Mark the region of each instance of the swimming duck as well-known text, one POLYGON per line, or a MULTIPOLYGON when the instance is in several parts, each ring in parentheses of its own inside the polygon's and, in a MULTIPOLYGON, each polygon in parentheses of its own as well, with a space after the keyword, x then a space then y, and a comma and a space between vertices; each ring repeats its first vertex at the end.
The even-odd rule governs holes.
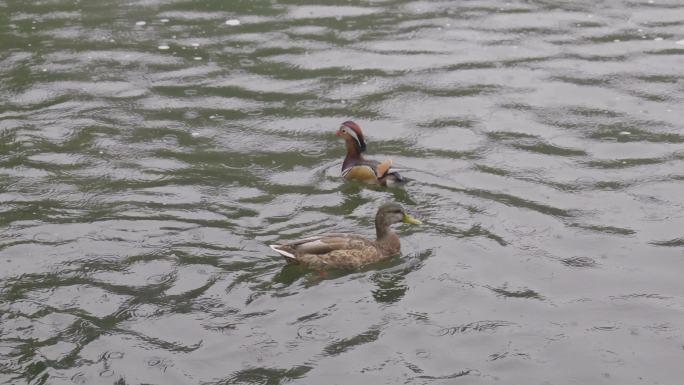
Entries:
POLYGON ((289 243, 270 245, 272 249, 284 257, 288 263, 302 264, 315 269, 335 268, 354 269, 370 263, 385 259, 400 252, 400 241, 396 234, 390 229, 391 225, 401 222, 412 224, 421 224, 421 222, 408 214, 398 203, 385 203, 378 209, 375 219, 376 237, 375 241, 353 234, 339 234, 335 233, 319 235, 296 240, 289 243))
POLYGON ((359 125, 352 121, 345 121, 339 128, 335 135, 342 137, 345 141, 347 153, 342 166, 342 174, 345 179, 350 180, 356 180, 371 184, 378 184, 384 186, 391 184, 404 182, 404 179, 398 173, 390 170, 393 161, 389 159, 379 162, 375 160, 365 159, 362 154, 366 149, 366 145, 363 133, 359 125))

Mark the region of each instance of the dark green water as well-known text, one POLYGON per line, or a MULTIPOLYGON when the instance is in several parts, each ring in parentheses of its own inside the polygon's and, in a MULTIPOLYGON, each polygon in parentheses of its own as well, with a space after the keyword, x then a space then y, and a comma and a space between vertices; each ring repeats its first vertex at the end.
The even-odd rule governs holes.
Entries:
POLYGON ((684 8, 680 0, 630 1, 362 1, 186 1, 0 1, 0 384, 679 384, 684 358, 684 8), (398 201, 426 223, 420 227, 398 227, 404 254, 360 271, 327 275, 285 266, 266 244, 324 231, 353 231, 372 236, 372 217, 380 202, 398 201), (339 168, 345 150, 333 132, 348 118, 364 126, 371 157, 391 157, 410 181, 404 188, 375 189, 341 181, 339 168))

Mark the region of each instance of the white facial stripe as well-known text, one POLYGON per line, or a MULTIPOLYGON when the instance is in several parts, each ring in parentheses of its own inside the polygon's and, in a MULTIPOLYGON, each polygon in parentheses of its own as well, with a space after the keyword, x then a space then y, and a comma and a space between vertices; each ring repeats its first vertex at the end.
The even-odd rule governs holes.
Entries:
POLYGON ((349 127, 344 126, 345 128, 345 132, 349 134, 360 146, 361 142, 358 136, 354 130, 347 128, 349 127))

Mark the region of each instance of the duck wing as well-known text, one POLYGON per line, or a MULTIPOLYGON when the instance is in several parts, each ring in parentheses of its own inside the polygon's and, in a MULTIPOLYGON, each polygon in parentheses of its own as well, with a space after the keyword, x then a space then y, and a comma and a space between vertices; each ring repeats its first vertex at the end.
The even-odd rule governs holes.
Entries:
POLYGON ((333 267, 346 268, 355 268, 370 261, 376 260, 382 257, 374 241, 352 234, 324 234, 296 240, 282 245, 271 245, 270 247, 284 257, 289 263, 302 263, 309 266, 319 268, 333 267))
POLYGON ((376 165, 376 173, 378 177, 382 177, 386 175, 388 172, 392 164, 393 163, 391 159, 388 159, 376 165))

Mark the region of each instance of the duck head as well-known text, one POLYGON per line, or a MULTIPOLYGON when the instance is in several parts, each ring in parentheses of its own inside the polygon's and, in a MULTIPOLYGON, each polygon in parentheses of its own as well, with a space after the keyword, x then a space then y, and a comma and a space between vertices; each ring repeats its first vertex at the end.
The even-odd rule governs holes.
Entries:
POLYGON ((375 220, 376 230, 379 239, 385 235, 386 235, 390 226, 397 223, 418 224, 422 224, 422 222, 408 214, 402 206, 396 203, 385 203, 378 209, 375 220))
POLYGON ((356 152, 360 154, 366 150, 366 146, 363 133, 359 125, 352 121, 343 122, 336 133, 337 136, 341 137, 345 140, 348 149, 352 149, 351 145, 356 152))

